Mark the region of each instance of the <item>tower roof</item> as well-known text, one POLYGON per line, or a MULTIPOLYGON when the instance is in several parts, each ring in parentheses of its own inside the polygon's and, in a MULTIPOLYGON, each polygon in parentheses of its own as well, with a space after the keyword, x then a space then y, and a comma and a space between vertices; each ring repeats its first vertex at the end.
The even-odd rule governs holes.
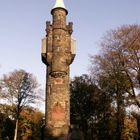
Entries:
POLYGON ((62 0, 56 0, 56 2, 53 8, 53 9, 56 8, 62 8, 66 9, 64 3, 64 1, 62 0))
POLYGON ((64 1, 62 0, 56 0, 55 4, 52 10, 52 11, 57 8, 61 8, 66 10, 66 13, 68 13, 67 9, 65 8, 64 1))

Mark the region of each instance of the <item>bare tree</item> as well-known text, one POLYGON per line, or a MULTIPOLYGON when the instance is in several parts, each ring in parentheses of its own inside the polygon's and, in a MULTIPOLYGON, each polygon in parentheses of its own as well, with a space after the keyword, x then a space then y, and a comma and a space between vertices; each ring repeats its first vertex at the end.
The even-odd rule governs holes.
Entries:
POLYGON ((19 119, 20 114, 22 111, 27 105, 34 104, 35 102, 39 97, 39 91, 38 87, 39 87, 36 79, 32 74, 25 72, 27 71, 21 70, 16 70, 6 75, 4 75, 1 81, 1 85, 2 95, 3 99, 5 99, 5 102, 12 106, 13 110, 12 110, 15 115, 16 125, 15 131, 14 140, 17 140, 18 125, 19 119))

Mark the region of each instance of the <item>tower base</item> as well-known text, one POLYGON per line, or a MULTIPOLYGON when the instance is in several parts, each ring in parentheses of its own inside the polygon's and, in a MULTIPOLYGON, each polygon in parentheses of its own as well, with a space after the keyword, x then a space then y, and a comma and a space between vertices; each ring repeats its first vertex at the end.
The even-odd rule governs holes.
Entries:
POLYGON ((69 128, 67 127, 63 127, 55 128, 51 127, 50 129, 50 127, 46 127, 45 129, 44 127, 44 139, 42 140, 69 140, 69 128))

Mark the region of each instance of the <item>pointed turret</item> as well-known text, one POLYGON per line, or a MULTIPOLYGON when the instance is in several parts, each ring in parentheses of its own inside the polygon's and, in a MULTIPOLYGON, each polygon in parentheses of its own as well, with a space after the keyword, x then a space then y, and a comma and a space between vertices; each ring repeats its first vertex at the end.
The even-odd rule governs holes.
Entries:
POLYGON ((63 0, 56 0, 55 4, 51 12, 52 13, 54 9, 62 8, 63 9, 66 11, 66 15, 68 12, 66 8, 63 0))

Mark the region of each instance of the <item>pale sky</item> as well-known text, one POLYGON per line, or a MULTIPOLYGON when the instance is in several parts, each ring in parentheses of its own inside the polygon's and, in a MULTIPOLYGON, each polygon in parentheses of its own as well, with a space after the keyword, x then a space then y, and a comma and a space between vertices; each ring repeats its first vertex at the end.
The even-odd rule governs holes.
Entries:
MULTIPOLYGON (((54 6, 55 0, 0 0, 0 76, 1 76, 14 70, 15 69, 24 69, 28 72, 33 73, 37 78, 40 84, 44 87, 45 85, 45 65, 41 61, 40 51, 41 49, 41 40, 45 35, 45 23, 47 20, 51 20, 51 16, 50 12, 53 6, 54 6)), ((107 31, 118 27, 125 24, 140 24, 140 0, 64 0, 66 8, 68 9, 69 13, 67 17, 67 22, 72 21, 74 24, 74 29, 73 36, 77 41, 77 53, 74 61, 71 67, 71 77, 83 74, 88 73, 89 59, 88 55, 91 54, 95 55, 98 51, 98 44, 103 35, 107 31)))

